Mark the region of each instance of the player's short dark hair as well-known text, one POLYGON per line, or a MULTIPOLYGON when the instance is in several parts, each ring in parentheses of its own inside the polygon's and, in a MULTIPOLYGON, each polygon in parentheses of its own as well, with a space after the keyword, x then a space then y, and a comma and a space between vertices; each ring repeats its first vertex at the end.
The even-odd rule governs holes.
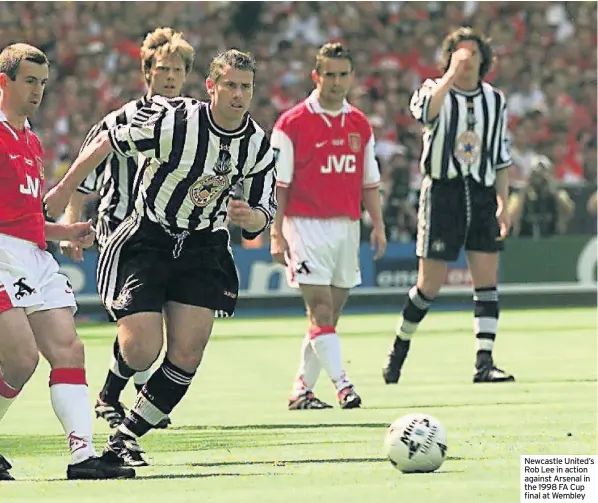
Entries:
POLYGON ((249 53, 242 52, 236 49, 230 49, 214 57, 209 68, 209 77, 215 82, 220 78, 225 68, 229 67, 237 69, 237 70, 253 72, 255 78, 257 67, 257 63, 253 56, 249 53))
POLYGON ((168 26, 161 28, 157 28, 146 36, 141 47, 141 66, 145 81, 148 85, 150 81, 150 71, 153 63, 156 56, 166 56, 172 54, 178 54, 184 62, 186 75, 190 72, 193 66, 195 54, 193 47, 184 39, 182 32, 177 32, 168 26))
POLYGON ((315 72, 319 74, 324 59, 344 59, 349 61, 351 69, 353 71, 353 59, 349 49, 339 42, 325 43, 319 50, 316 56, 315 72))
POLYGON ((446 72, 449 68, 452 55, 457 49, 459 43, 470 40, 475 41, 478 45, 481 56, 480 72, 480 79, 483 79, 489 72, 494 59, 493 49, 490 43, 490 39, 477 32, 473 28, 467 27, 461 27, 447 35, 442 44, 442 55, 440 65, 442 70, 446 72))
POLYGON ((0 73, 6 74, 11 81, 16 80, 20 64, 23 61, 29 61, 41 65, 50 65, 46 55, 40 49, 25 43, 17 43, 8 46, 1 51, 0 56, 0 73))

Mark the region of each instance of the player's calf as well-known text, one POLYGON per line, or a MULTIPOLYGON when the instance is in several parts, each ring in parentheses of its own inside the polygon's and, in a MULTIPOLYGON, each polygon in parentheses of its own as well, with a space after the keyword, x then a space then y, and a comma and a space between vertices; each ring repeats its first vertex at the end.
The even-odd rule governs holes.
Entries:
MULTIPOLYGON (((149 374, 145 380, 144 379, 142 384, 135 383, 135 388, 139 394, 141 392, 144 386, 147 381, 151 376, 151 371, 150 370, 135 374, 135 378, 136 382, 139 374, 149 374)), ((167 429, 172 423, 170 418, 167 415, 164 419, 154 426, 155 429, 167 429)))
POLYGON ((172 363, 166 356, 161 366, 152 376, 139 394, 130 412, 118 429, 116 433, 110 437, 105 448, 105 452, 112 451, 123 457, 129 454, 131 449, 127 447, 127 443, 136 442, 136 439, 142 436, 167 418, 172 409, 181 401, 187 391, 193 377, 195 373, 187 372, 172 363))
POLYGON ((398 323, 395 339, 393 341, 393 345, 388 355, 385 367, 382 372, 383 378, 386 384, 395 384, 400 380, 401 371, 410 349, 411 339, 417 329, 419 324, 428 312, 433 300, 425 295, 417 286, 413 286, 410 290, 407 296, 401 317, 398 323))

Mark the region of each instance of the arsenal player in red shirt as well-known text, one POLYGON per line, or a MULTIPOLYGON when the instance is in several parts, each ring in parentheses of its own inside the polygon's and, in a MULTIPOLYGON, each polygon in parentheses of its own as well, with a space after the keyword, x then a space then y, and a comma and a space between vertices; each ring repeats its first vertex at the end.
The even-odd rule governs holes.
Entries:
POLYGON ((340 406, 345 409, 360 407, 361 401, 343 368, 340 342, 336 326, 350 289, 361 283, 359 260, 361 203, 371 216, 373 227, 370 238, 376 260, 385 253, 386 241, 379 192, 380 174, 374 154, 374 139, 371 126, 363 113, 345 100, 354 75, 352 58, 348 50, 340 43, 327 43, 320 49, 312 75, 316 88, 309 97, 280 116, 274 127, 271 143, 278 156, 277 194, 278 212, 271 233, 271 252, 274 259, 287 267, 287 278, 290 286, 299 287, 306 305, 309 321, 309 329, 303 340, 301 362, 288 405, 289 409, 320 409, 331 407, 314 396, 313 391, 322 366, 334 384, 340 406))
MULTIPOLYGON (((26 44, 14 44, 0 52, 0 358, 0 420, 36 369, 40 351, 50 364, 50 395, 53 408, 64 429, 73 461, 67 468, 67 479, 101 479, 134 477, 134 470, 115 464, 118 460, 97 456, 92 443, 91 413, 85 374, 83 345, 76 334, 73 316, 76 306, 72 288, 67 278, 58 272, 58 264, 46 249, 45 239, 72 240, 83 246, 90 246, 94 240, 90 222, 65 225, 46 223, 42 212, 43 154, 39 139, 29 128, 27 117, 35 112, 40 105, 48 79, 49 63, 43 51, 26 44)), ((9 462, 0 455, 0 480, 12 480, 9 462)))

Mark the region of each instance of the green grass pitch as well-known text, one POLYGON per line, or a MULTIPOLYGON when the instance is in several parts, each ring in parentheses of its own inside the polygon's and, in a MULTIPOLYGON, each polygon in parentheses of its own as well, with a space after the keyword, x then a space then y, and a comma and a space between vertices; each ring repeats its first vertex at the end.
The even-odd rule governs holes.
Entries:
MULTIPOLYGON (((395 315, 347 315, 339 325, 347 371, 365 401, 362 410, 286 411, 286 403, 296 368, 305 321, 297 318, 219 320, 202 365, 186 397, 172 415, 172 429, 149 433, 141 442, 153 465, 139 470, 136 481, 66 482, 65 471, 69 458, 59 424, 49 403, 48 368, 44 362, 0 426, 0 451, 13 461, 16 482, 0 483, 0 502, 88 503, 190 503, 197 502, 288 503, 316 501, 340 503, 385 502, 418 503, 513 503, 519 500, 519 466, 521 454, 596 454, 596 362, 597 350, 595 309, 552 310, 503 312, 495 354, 498 365, 517 375, 516 384, 472 385, 474 342, 470 313, 430 313, 415 339, 400 385, 384 386, 380 371, 396 321, 395 315), (382 456, 382 442, 387 426, 398 416, 419 410, 436 416, 448 430, 448 458, 436 474, 401 475, 382 456)), ((115 328, 108 325, 81 327, 80 332, 86 344, 88 376, 92 401, 103 382, 115 328)), ((332 386, 322 372, 316 391, 322 399, 336 404, 332 386)), ((110 429, 103 421, 95 420, 95 447, 101 449, 110 429)), ((132 403, 132 384, 125 391, 125 402, 132 403)))

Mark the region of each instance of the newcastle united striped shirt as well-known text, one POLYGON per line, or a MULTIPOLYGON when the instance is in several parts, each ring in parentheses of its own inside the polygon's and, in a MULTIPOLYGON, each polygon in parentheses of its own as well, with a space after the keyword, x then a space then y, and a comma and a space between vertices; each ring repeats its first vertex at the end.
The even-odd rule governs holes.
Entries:
POLYGON ((448 92, 439 114, 433 121, 428 118, 431 94, 437 82, 429 79, 412 96, 410 107, 413 116, 424 125, 423 145, 420 163, 421 172, 435 179, 450 179, 469 175, 476 181, 486 186, 495 185, 496 171, 507 167, 512 164, 507 135, 507 110, 505 97, 502 92, 486 82, 482 82, 476 90, 470 92, 461 90, 454 87, 448 92))
MULTIPOLYGON (((135 177, 138 169, 137 157, 126 157, 116 152, 109 155, 82 183, 77 190, 82 193, 87 194, 94 192, 99 192, 100 198, 98 213, 98 232, 110 234, 131 212, 135 198, 135 177)), ((131 101, 119 109, 108 114, 91 128, 82 145, 79 153, 89 145, 97 136, 101 132, 120 125, 130 124, 137 111, 148 104, 148 99, 144 97, 140 99, 131 101)))
POLYGON ((135 207, 136 212, 170 229, 179 230, 195 230, 227 228, 227 203, 234 190, 242 191, 250 206, 262 211, 266 216, 267 226, 272 222, 276 209, 274 192, 275 180, 275 157, 269 142, 260 126, 247 113, 238 129, 231 131, 222 129, 215 122, 210 111, 210 103, 188 98, 167 99, 156 96, 148 104, 137 111, 130 124, 117 126, 109 130, 110 140, 116 153, 128 157, 142 156, 141 180, 135 207))

